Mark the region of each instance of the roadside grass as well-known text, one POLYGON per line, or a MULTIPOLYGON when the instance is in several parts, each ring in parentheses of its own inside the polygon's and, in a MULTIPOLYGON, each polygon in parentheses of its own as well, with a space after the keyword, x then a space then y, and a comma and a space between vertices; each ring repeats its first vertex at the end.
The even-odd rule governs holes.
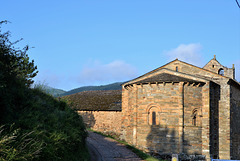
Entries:
POLYGON ((125 145, 127 148, 133 152, 139 157, 144 160, 149 161, 166 161, 164 160, 158 159, 151 156, 147 154, 133 146, 128 144, 127 142, 123 141, 117 139, 117 136, 104 134, 104 133, 93 130, 89 128, 86 130, 88 130, 101 135, 106 137, 111 138, 120 143, 125 145))

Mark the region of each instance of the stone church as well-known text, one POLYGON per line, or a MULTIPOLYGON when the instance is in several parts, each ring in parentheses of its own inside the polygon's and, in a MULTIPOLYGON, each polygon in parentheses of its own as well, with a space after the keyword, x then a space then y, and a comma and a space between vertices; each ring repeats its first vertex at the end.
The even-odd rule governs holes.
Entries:
POLYGON ((182 153, 190 155, 204 155, 208 161, 210 158, 229 159, 240 159, 240 85, 235 79, 235 67, 229 68, 225 67, 218 62, 215 55, 203 68, 200 68, 177 59, 163 66, 141 76, 122 85, 122 125, 121 130, 122 135, 125 140, 141 149, 161 154, 178 154, 182 153))
POLYGON ((236 159, 240 160, 240 85, 235 79, 235 67, 229 68, 222 65, 216 60, 216 55, 202 68, 192 65, 177 59, 167 64, 145 74, 137 78, 122 84, 122 111, 79 111, 79 114, 83 116, 85 123, 90 125, 94 130, 117 134, 123 139, 142 150, 163 155, 182 154, 201 156, 205 156, 206 160, 210 160, 210 158, 219 159, 236 159))

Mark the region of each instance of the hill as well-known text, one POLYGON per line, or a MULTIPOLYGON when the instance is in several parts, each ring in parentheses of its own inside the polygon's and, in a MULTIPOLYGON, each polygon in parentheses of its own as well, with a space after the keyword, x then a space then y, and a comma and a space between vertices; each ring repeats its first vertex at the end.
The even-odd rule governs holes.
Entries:
POLYGON ((35 84, 33 88, 35 88, 42 89, 40 90, 55 97, 57 97, 65 93, 67 91, 65 91, 61 89, 57 89, 43 84, 35 84))
POLYGON ((65 93, 67 92, 61 89, 58 89, 47 86, 46 86, 44 90, 45 92, 55 97, 57 97, 65 93))
POLYGON ((66 92, 62 94, 60 94, 60 96, 64 96, 73 94, 85 91, 96 91, 103 90, 101 91, 106 90, 121 90, 121 84, 124 82, 116 82, 118 83, 107 84, 109 85, 93 86, 86 86, 74 89, 66 92))
POLYGON ((122 95, 121 90, 103 90, 99 91, 85 91, 78 93, 62 97, 60 98, 66 101, 74 110, 121 110, 121 101, 122 95))

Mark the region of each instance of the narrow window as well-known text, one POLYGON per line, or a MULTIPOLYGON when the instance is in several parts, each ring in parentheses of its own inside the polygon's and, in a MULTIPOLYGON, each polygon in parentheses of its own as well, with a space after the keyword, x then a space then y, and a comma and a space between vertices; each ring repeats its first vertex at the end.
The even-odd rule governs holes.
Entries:
POLYGON ((152 112, 152 125, 156 125, 156 112, 152 112))
POLYGON ((224 76, 224 71, 221 67, 221 69, 219 69, 218 74, 224 76))
POLYGON ((193 126, 197 126, 197 110, 194 110, 193 114, 192 112, 192 124, 193 126))
POLYGON ((178 72, 178 66, 176 66, 176 72, 178 72))
POLYGON ((196 115, 194 115, 192 119, 192 125, 194 126, 198 125, 196 123, 196 115))
POLYGON ((214 65, 212 65, 212 68, 214 68, 214 65))

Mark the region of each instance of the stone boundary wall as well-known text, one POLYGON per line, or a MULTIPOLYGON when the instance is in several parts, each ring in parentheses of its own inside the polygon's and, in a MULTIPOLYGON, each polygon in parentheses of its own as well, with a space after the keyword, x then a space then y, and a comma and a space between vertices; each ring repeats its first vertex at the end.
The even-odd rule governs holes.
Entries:
POLYGON ((122 111, 94 111, 88 110, 90 111, 84 110, 80 111, 77 111, 79 115, 81 115, 86 126, 88 128, 108 134, 110 134, 120 136, 121 134, 121 127, 122 111))

